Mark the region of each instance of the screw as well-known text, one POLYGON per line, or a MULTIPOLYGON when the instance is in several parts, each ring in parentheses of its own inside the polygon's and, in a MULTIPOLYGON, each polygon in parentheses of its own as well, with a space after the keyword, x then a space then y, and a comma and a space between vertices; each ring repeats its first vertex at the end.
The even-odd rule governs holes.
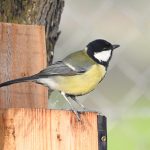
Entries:
POLYGON ((102 136, 101 139, 102 142, 106 142, 106 136, 102 136))

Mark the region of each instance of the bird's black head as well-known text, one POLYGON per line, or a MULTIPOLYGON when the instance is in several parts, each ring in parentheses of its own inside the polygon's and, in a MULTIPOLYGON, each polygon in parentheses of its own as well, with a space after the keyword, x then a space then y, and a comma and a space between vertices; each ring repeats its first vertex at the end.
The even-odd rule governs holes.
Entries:
POLYGON ((98 63, 102 64, 103 65, 107 68, 110 60, 112 56, 113 51, 114 49, 119 47, 119 45, 113 45, 110 43, 102 39, 97 39, 97 40, 90 42, 87 46, 87 53, 92 59, 98 63))

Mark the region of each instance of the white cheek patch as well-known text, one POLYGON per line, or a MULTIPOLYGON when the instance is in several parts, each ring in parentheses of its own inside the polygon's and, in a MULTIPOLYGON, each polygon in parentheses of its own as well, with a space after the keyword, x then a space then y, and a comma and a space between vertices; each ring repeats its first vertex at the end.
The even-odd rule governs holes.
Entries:
POLYGON ((94 53, 94 57, 100 61, 106 61, 104 62, 108 61, 109 57, 110 59, 111 54, 111 50, 106 50, 108 51, 96 52, 94 53))

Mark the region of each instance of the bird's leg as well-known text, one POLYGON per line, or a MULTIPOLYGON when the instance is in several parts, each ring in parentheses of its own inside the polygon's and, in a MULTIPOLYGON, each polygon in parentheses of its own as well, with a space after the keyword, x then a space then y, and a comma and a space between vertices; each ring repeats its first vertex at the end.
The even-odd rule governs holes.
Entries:
POLYGON ((80 117, 78 113, 75 108, 74 108, 69 100, 67 95, 63 92, 61 92, 61 93, 65 99, 69 104, 70 105, 72 110, 76 116, 79 121, 80 121, 80 117))
POLYGON ((69 95, 71 99, 75 101, 81 108, 85 110, 86 109, 85 106, 78 101, 75 96, 71 95, 69 95))

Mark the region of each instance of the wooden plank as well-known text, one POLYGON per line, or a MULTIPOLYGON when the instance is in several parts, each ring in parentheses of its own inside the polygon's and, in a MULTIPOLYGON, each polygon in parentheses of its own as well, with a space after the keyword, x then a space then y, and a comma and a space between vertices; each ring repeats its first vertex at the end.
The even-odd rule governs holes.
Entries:
MULTIPOLYGON (((38 72, 46 66, 46 57, 45 36, 44 27, 36 25, 24 25, 5 23, 0 23, 0 83, 9 80, 34 74, 38 72)), ((40 85, 38 85, 34 83, 19 83, 21 84, 17 84, 1 88, 0 89, 0 108, 19 107, 42 107, 46 108, 47 106, 47 89, 40 85)))
POLYGON ((0 110, 0 150, 57 150, 98 150, 98 134, 97 117, 97 113, 91 112, 81 113, 81 121, 78 121, 73 113, 69 111, 40 109, 32 109, 18 108, 14 109, 8 109, 0 110))

